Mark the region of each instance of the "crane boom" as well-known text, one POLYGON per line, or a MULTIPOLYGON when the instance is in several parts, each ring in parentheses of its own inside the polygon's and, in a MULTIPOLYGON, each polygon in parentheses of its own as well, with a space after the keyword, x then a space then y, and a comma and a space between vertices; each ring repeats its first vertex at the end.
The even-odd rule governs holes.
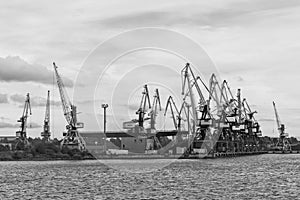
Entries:
POLYGON ((147 85, 144 85, 144 89, 142 93, 142 98, 140 104, 140 106, 136 113, 138 116, 138 123, 140 127, 143 127, 144 125, 145 116, 147 104, 150 110, 151 106, 150 99, 148 88, 147 85))
POLYGON ((273 104, 275 115, 276 121, 278 130, 282 129, 281 128, 281 120, 280 120, 278 112, 276 108, 275 102, 273 100, 273 104))
POLYGON ((275 102, 273 100, 273 104, 275 115, 277 125, 279 134, 278 143, 277 141, 276 147, 283 151, 291 151, 291 146, 288 139, 288 133, 285 132, 285 125, 281 123, 278 112, 276 108, 275 102))
POLYGON ((45 122, 49 123, 50 121, 50 92, 48 89, 47 97, 46 106, 45 117, 44 122, 45 122))
POLYGON ((46 104, 46 108, 44 121, 43 132, 41 134, 42 137, 45 141, 49 141, 50 137, 50 109, 50 92, 48 89, 46 104))
POLYGON ((174 112, 174 108, 175 109, 177 116, 178 120, 180 120, 179 112, 177 107, 172 97, 173 96, 169 96, 168 100, 167 101, 165 110, 164 115, 165 117, 168 109, 169 107, 171 111, 171 114, 174 126, 177 131, 178 127, 179 126, 180 126, 176 121, 176 117, 174 112))
POLYGON ((160 97, 158 89, 157 90, 156 88, 155 93, 152 106, 150 113, 149 113, 151 117, 150 125, 151 129, 155 129, 156 119, 157 114, 158 110, 161 111, 161 104, 160 97))
POLYGON ((62 79, 58 73, 56 64, 53 62, 54 69, 61 100, 62 104, 62 106, 65 118, 68 124, 66 127, 67 131, 66 133, 62 133, 64 137, 61 143, 61 147, 66 146, 72 148, 76 147, 77 148, 82 151, 86 150, 86 146, 85 142, 81 136, 80 135, 77 129, 79 128, 83 128, 83 123, 77 123, 77 119, 76 106, 73 105, 70 100, 68 96, 64 85, 62 79))
POLYGON ((60 95, 62 106, 65 118, 67 122, 72 128, 76 127, 76 123, 74 120, 72 112, 72 108, 73 106, 69 98, 65 89, 65 87, 63 83, 62 79, 59 74, 57 70, 57 68, 58 68, 54 62, 53 61, 54 71, 55 69, 55 74, 57 82, 60 95))

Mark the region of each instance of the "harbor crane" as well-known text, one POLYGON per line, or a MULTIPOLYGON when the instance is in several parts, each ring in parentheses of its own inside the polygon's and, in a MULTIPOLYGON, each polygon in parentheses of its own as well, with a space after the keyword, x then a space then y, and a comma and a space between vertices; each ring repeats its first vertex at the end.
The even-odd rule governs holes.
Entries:
POLYGON ((176 144, 176 142, 184 140, 182 139, 187 136, 186 133, 188 133, 190 129, 190 124, 188 123, 187 125, 188 131, 185 131, 184 124, 187 120, 188 122, 189 117, 191 114, 191 110, 186 108, 190 108, 190 106, 186 105, 186 102, 183 102, 181 105, 180 109, 178 109, 172 96, 169 96, 169 97, 166 104, 164 115, 166 117, 168 110, 170 110, 171 117, 174 127, 177 132, 176 136, 172 138, 174 139, 173 145, 174 144, 176 144))
POLYGON ((145 133, 144 128, 144 124, 145 120, 149 120, 151 118, 147 117, 146 118, 146 113, 151 107, 150 97, 149 95, 148 86, 145 84, 143 87, 142 97, 140 103, 140 105, 136 113, 138 115, 138 119, 134 119, 130 121, 127 121, 123 123, 123 128, 129 130, 129 133, 133 134, 136 136, 141 133, 143 134, 145 133))
POLYGON ((238 108, 237 102, 233 95, 233 94, 229 86, 227 81, 225 80, 224 80, 221 87, 221 99, 224 99, 224 103, 226 103, 223 105, 225 110, 228 117, 233 117, 237 116, 237 112, 238 108))
POLYGON ((195 135, 196 134, 194 129, 202 123, 207 125, 208 122, 210 126, 211 124, 211 118, 208 103, 205 99, 204 95, 201 90, 200 84, 202 84, 205 88, 208 91, 207 87, 199 76, 196 77, 189 63, 186 63, 186 66, 182 69, 181 73, 182 81, 182 89, 183 101, 186 102, 184 105, 192 108, 192 110, 191 114, 192 114, 191 118, 193 122, 192 124, 194 124, 192 129, 193 131, 193 135, 195 135), (196 105, 195 99, 196 101, 194 92, 196 92, 196 96, 199 100, 196 105), (188 96, 189 98, 189 102, 186 101, 188 96))
POLYGON ((221 95, 222 90, 220 85, 215 74, 213 73, 211 76, 209 83, 209 98, 208 103, 211 108, 210 102, 211 104, 211 99, 214 99, 214 101, 216 104, 216 115, 219 115, 220 117, 223 107, 221 106, 222 100, 222 93, 221 95))
MULTIPOLYGON (((195 76, 195 75, 189 63, 187 63, 181 72, 182 80, 182 91, 184 106, 183 110, 187 111, 187 121, 189 136, 189 144, 190 146, 188 151, 193 152, 195 147, 194 143, 197 143, 197 141, 205 139, 205 142, 199 143, 198 148, 202 146, 209 146, 208 149, 211 149, 211 143, 210 139, 212 131, 213 119, 210 112, 209 101, 206 101, 201 89, 203 86, 205 90, 211 94, 209 89, 201 78, 200 76, 195 76)), ((214 96, 210 97, 214 99, 214 96)))
POLYGON ((153 99, 152 106, 149 113, 150 119, 150 128, 146 129, 146 132, 151 135, 150 136, 149 138, 153 138, 155 142, 157 148, 162 148, 162 144, 161 146, 160 142, 156 136, 156 128, 155 126, 156 122, 156 118, 158 114, 158 111, 161 111, 161 104, 160 97, 158 89, 155 89, 155 94, 153 99))
POLYGON ((142 93, 142 98, 140 104, 140 106, 136 113, 138 116, 138 124, 140 127, 144 127, 144 121, 148 119, 150 118, 146 118, 145 120, 145 115, 147 110, 147 106, 148 104, 148 109, 151 109, 151 106, 149 93, 147 85, 144 85, 144 91, 142 93))
POLYGON ((159 110, 160 112, 161 110, 161 104, 160 97, 158 89, 155 89, 155 93, 151 109, 150 114, 149 112, 150 118, 150 127, 151 131, 153 128, 155 131, 156 118, 159 110))
POLYGON ((275 102, 273 100, 273 104, 275 115, 276 121, 279 134, 278 143, 277 141, 276 147, 283 151, 289 151, 291 150, 291 146, 288 140, 288 133, 285 132, 285 125, 281 123, 281 121, 278 112, 276 108, 275 102))
POLYGON ((181 119, 178 108, 177 107, 172 96, 169 96, 168 100, 167 101, 165 109, 164 116, 166 116, 168 109, 169 108, 170 108, 171 114, 171 116, 175 130, 176 130, 180 131, 181 123, 181 119))
POLYGON ((245 97, 242 102, 242 104, 245 120, 244 118, 246 124, 248 128, 250 133, 255 134, 257 136, 262 136, 262 132, 261 132, 259 123, 257 121, 254 116, 257 112, 258 111, 252 111, 245 97))
POLYGON ((30 114, 31 115, 32 115, 31 108, 30 100, 30 96, 29 93, 27 93, 24 106, 22 115, 18 121, 17 122, 21 123, 20 126, 20 130, 16 132, 16 136, 18 140, 17 145, 16 143, 16 148, 19 148, 21 146, 25 147, 24 146, 28 145, 27 134, 26 135, 27 124, 27 120, 30 114))
POLYGON ((78 149, 82 151, 86 150, 86 147, 85 142, 81 136, 80 135, 78 131, 79 128, 83 128, 83 123, 79 122, 77 122, 77 113, 76 106, 72 104, 68 96, 64 85, 62 79, 59 74, 57 68, 58 68, 55 63, 53 63, 56 79, 60 95, 63 110, 65 118, 67 123, 66 128, 66 132, 62 133, 64 137, 61 143, 61 147, 66 147, 74 149, 78 149))
POLYGON ((46 104, 45 118, 44 119, 43 132, 41 132, 41 137, 42 137, 44 141, 49 142, 50 140, 51 133, 50 130, 50 92, 48 89, 46 104))

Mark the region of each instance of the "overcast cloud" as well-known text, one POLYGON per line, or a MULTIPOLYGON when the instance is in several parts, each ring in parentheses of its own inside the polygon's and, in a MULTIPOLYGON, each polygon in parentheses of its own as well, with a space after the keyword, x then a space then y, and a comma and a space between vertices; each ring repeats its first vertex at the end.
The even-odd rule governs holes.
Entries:
MULTIPOLYGON (((11 118, 10 113, 20 113, 15 106, 11 108, 5 104, 9 102, 23 104, 26 96, 22 95, 22 89, 26 87, 26 92, 36 92, 32 98, 32 105, 40 108, 43 114, 45 98, 38 98, 46 94, 46 87, 53 84, 53 71, 51 63, 55 61, 60 67, 59 71, 64 77, 64 84, 69 87, 69 96, 72 97, 72 86, 83 62, 89 53, 100 43, 121 32, 136 28, 152 26, 174 30, 191 38, 198 43, 202 45, 218 67, 221 78, 227 79, 233 92, 238 88, 242 88, 242 93, 258 112, 256 119, 261 119, 262 127, 265 135, 278 135, 273 133, 274 125, 274 112, 272 106, 272 100, 276 101, 282 121, 286 123, 289 133, 300 136, 299 116, 300 100, 300 91, 295 87, 300 79, 300 43, 299 39, 300 31, 300 0, 224 0, 201 1, 196 0, 188 1, 177 0, 171 1, 143 1, 137 0, 97 1, 93 2, 81 0, 77 1, 51 1, 43 2, 35 0, 27 1, 1 1, 0 6, 0 44, 0 85, 3 90, 9 86, 9 91, 0 91, 0 110, 7 109, 4 117, 11 118), (41 84, 40 88, 31 84, 41 84)), ((132 42, 128 40, 113 45, 99 56, 99 59, 110 58, 113 52, 132 42)), ((87 106, 93 105, 94 99, 74 99, 74 102, 87 102, 77 107, 79 111, 85 111, 87 106)), ((108 81, 103 85, 108 91, 97 91, 99 103, 106 101, 104 94, 113 89, 110 85, 105 85, 108 81)), ((134 55, 131 59, 125 60, 118 64, 124 67, 137 65, 134 55)), ((65 125, 61 111, 55 117, 61 124, 57 125, 59 131, 63 130, 65 125)), ((121 70, 116 70, 109 73, 106 80, 114 80, 118 78, 121 70)), ((58 90, 55 90, 55 105, 59 104, 58 90)), ((123 105, 128 102, 120 97, 118 105, 123 105)), ((169 62, 169 65, 181 66, 183 63, 169 62)), ((112 121, 108 121, 108 129, 113 127, 112 121)), ((36 116, 38 121, 42 121, 43 116, 36 116)), ((135 106, 130 104, 128 109, 132 110, 135 106)), ((201 71, 204 66, 198 66, 201 71)), ((91 127, 97 127, 94 123, 91 127)), ((151 59, 155 61, 160 59, 151 59)))
MULTIPOLYGON (((42 97, 38 97, 34 96, 35 97, 30 97, 30 103, 31 107, 45 107, 46 105, 46 98, 42 97)), ((23 105, 25 102, 26 96, 18 94, 15 94, 10 96, 10 100, 16 103, 21 104, 20 106, 23 107, 23 105)), ((50 100, 50 105, 59 106, 61 106, 61 102, 60 101, 56 101, 50 100)))
MULTIPOLYGON (((0 58, 0 81, 9 82, 33 82, 47 84, 53 84, 53 71, 52 71, 41 65, 37 64, 30 64, 25 61, 19 57, 18 56, 14 56, 14 57, 9 56, 5 58, 0 58)), ((64 82, 65 86, 70 87, 72 87, 73 83, 70 79, 64 78, 64 82)))

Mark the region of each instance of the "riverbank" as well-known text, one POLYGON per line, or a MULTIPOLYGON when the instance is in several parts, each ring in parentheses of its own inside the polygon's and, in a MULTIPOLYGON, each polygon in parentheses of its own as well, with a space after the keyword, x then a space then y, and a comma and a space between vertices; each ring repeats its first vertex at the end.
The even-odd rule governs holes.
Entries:
POLYGON ((81 152, 77 149, 71 149, 65 148, 61 149, 60 146, 59 141, 45 142, 41 140, 37 139, 35 139, 30 141, 30 145, 25 147, 22 149, 18 149, 10 150, 6 147, 2 145, 0 145, 0 161, 36 161, 59 160, 76 160, 95 159, 92 155, 87 152, 81 152))
POLYGON ((32 155, 31 153, 24 151, 10 151, 6 152, 0 152, 0 161, 45 161, 64 160, 94 160, 95 158, 87 153, 81 153, 75 152, 77 153, 68 154, 58 153, 50 155, 46 154, 32 155))

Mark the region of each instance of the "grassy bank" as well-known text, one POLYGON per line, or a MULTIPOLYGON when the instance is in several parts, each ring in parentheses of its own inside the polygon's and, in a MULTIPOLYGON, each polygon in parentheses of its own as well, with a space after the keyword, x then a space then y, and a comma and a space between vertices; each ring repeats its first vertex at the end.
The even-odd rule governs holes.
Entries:
POLYGON ((29 146, 20 150, 15 150, 11 151, 6 147, 2 145, 0 145, 0 161, 11 161, 22 160, 29 161, 34 160, 32 161, 51 160, 77 160, 90 159, 94 159, 92 155, 87 152, 80 152, 79 150, 75 149, 71 149, 65 148, 61 149, 59 145, 59 141, 55 140, 50 143, 48 143, 38 139, 35 139, 31 141, 29 146))

